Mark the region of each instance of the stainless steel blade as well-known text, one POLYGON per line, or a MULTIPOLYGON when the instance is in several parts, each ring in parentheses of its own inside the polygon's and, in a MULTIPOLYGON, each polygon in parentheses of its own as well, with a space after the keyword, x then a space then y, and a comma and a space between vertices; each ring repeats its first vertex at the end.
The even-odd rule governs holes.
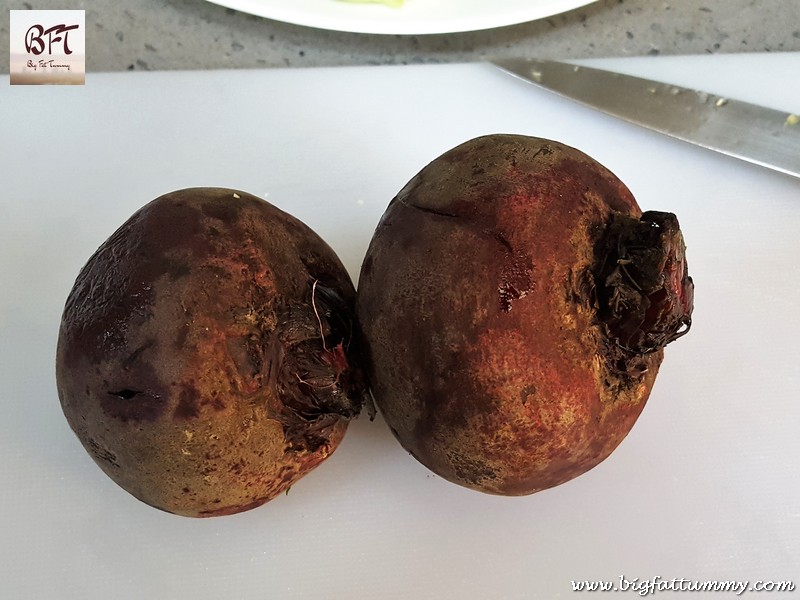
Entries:
POLYGON ((588 67, 540 59, 498 59, 491 62, 506 72, 561 95, 625 120, 709 149, 800 178, 800 119, 797 115, 718 96, 710 93, 588 67))

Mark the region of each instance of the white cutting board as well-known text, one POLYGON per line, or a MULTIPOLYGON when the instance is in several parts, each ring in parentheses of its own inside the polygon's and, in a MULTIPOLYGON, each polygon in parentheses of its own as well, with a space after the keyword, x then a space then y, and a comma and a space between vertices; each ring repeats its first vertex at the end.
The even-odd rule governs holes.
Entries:
MULTIPOLYGON (((233 600, 240 599, 520 599, 572 597, 572 580, 675 579, 714 581, 800 580, 800 181, 702 150, 614 120, 529 86, 485 64, 223 72, 88 74, 85 87, 0 86, 0 598, 233 600), (338 251, 354 278, 377 220, 394 193, 430 159, 470 137, 493 132, 514 132, 558 139, 592 154, 626 181, 644 208, 677 212, 688 243, 689 265, 696 284, 696 311, 692 333, 670 346, 651 399, 636 427, 611 458, 589 473, 557 488, 524 498, 491 497, 457 487, 431 474, 399 447, 382 421, 358 420, 335 455, 281 497, 247 514, 195 521, 162 513, 137 501, 106 478, 85 453, 62 416, 54 385, 54 353, 60 314, 76 274, 97 246, 141 205, 166 191, 189 186, 230 186, 258 194, 307 222, 338 251)), ((800 113, 800 54, 629 59, 594 62, 800 113)))

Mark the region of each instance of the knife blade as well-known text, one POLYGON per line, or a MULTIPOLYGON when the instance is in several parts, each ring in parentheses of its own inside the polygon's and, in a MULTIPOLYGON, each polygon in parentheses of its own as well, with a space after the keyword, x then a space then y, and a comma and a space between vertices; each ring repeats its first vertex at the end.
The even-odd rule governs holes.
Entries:
POLYGON ((609 71, 550 60, 511 58, 491 60, 493 64, 505 71, 530 83, 624 120, 697 145, 796 177, 800 177, 800 116, 692 89, 609 71))

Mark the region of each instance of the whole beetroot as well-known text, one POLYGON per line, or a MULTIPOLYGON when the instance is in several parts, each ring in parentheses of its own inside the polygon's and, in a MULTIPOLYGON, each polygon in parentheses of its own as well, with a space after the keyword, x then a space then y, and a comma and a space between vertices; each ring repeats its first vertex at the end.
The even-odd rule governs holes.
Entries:
POLYGON ((201 187, 166 194, 140 209, 99 248, 81 271, 65 305, 57 348, 57 384, 64 415, 87 451, 109 477, 140 500, 166 511, 189 516, 212 516, 240 512, 265 503, 323 461, 338 447, 349 422, 360 410, 363 390, 352 338, 355 292, 347 273, 331 248, 302 222, 248 193, 201 187))
POLYGON ((438 475, 458 484, 493 494, 525 495, 561 484, 587 471, 606 458, 626 436, 644 407, 663 357, 663 346, 689 330, 694 286, 686 271, 683 240, 674 214, 642 212, 628 189, 608 170, 583 153, 553 141, 515 135, 490 135, 467 142, 441 155, 412 179, 389 205, 376 230, 363 263, 359 281, 358 314, 365 344, 367 370, 375 401, 396 437, 412 455, 438 475))

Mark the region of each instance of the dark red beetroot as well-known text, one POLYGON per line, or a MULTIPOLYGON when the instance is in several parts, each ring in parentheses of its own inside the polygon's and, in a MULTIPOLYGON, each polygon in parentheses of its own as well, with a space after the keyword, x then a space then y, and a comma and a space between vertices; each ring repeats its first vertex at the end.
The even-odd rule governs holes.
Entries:
POLYGON ((58 394, 70 425, 94 460, 114 481, 142 501, 164 510, 188 516, 211 516, 239 512, 260 505, 287 488, 335 451, 351 418, 359 412, 363 390, 351 340, 355 295, 351 281, 332 249, 300 221, 252 195, 223 189, 200 188, 179 191, 160 197, 139 210, 100 247, 80 273, 64 309, 57 351, 58 394))
POLYGON ((413 178, 391 203, 378 225, 362 267, 358 295, 358 314, 364 337, 369 377, 376 403, 400 443, 427 467, 450 481, 486 492, 507 495, 528 494, 563 483, 594 467, 614 450, 633 426, 651 391, 667 343, 689 330, 694 286, 686 271, 683 240, 674 214, 641 211, 628 189, 610 172, 582 152, 552 141, 520 136, 494 135, 472 140, 442 155, 413 178))

